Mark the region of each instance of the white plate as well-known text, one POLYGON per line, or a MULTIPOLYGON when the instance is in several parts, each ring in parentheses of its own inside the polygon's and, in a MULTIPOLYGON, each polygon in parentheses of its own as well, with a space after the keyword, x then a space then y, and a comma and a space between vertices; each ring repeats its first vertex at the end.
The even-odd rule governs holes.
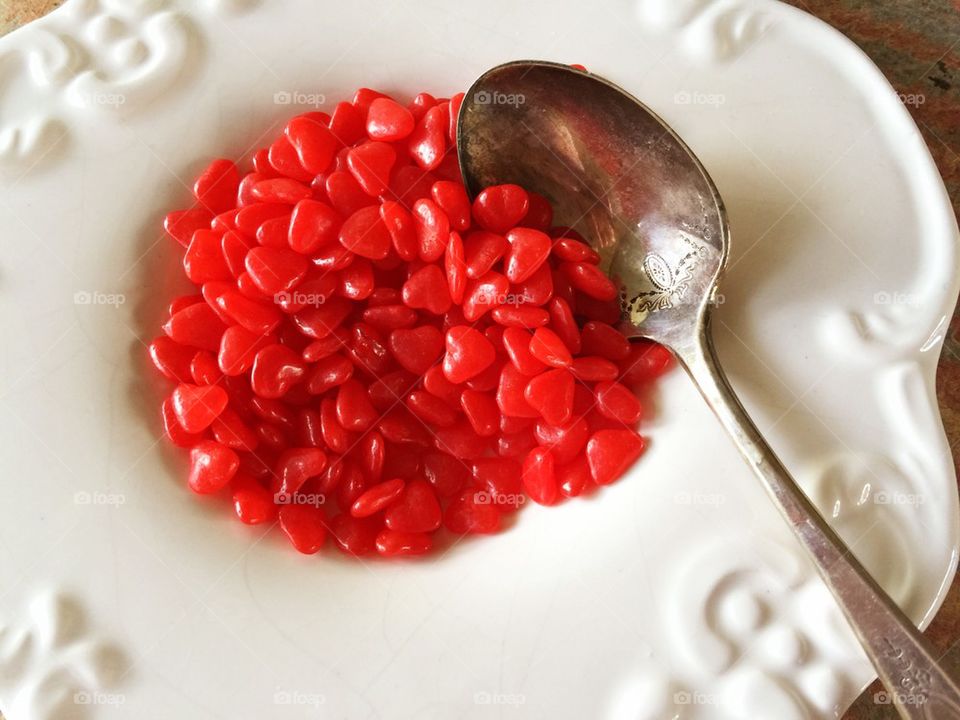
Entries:
POLYGON ((0 420, 4 484, 0 501, 0 706, 9 720, 70 717, 193 718, 270 717, 732 719, 832 717, 848 705, 872 674, 850 633, 769 503, 684 376, 675 371, 652 399, 651 449, 628 478, 591 499, 524 511, 514 529, 425 563, 359 564, 336 555, 300 558, 274 532, 265 537, 235 522, 221 502, 199 502, 184 488, 184 456, 157 442, 159 393, 141 344, 154 336, 178 271, 175 246, 159 229, 164 210, 188 203, 188 183, 210 155, 239 156, 264 143, 295 110, 286 99, 336 101, 364 84, 406 95, 420 89, 452 94, 494 63, 523 56, 581 63, 628 88, 673 124, 709 168, 729 208, 735 243, 716 328, 723 362, 770 441, 862 559, 917 622, 928 623, 953 575, 959 533, 955 479, 934 399, 933 379, 943 328, 957 293, 957 230, 943 187, 916 127, 879 71, 839 33, 792 8, 764 0, 581 2, 486 0, 478 3, 181 1, 70 0, 61 10, 0 40, 0 310, 3 332, 0 420))

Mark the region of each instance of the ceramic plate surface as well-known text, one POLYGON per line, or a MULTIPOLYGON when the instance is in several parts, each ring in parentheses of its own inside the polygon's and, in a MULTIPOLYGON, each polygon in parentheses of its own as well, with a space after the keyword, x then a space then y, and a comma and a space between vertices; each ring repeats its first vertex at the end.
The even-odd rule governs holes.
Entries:
POLYGON ((810 565, 685 376, 675 370, 648 401, 650 450, 627 478, 590 499, 524 511, 509 533, 462 543, 438 560, 413 563, 356 563, 333 553, 301 558, 279 533, 242 527, 219 499, 200 503, 183 485, 185 458, 158 440, 160 388, 147 364, 144 344, 158 333, 164 306, 181 282, 175 245, 159 229, 164 211, 188 204, 191 179, 213 155, 241 158, 265 143, 295 111, 328 108, 362 84, 408 96, 419 89, 452 95, 491 65, 519 57, 578 62, 624 86, 669 121, 705 163, 728 205, 734 244, 715 324, 721 359, 762 430, 844 538, 915 621, 927 625, 954 573, 959 532, 955 478, 935 401, 933 379, 943 331, 957 293, 957 229, 940 179, 909 113, 876 68, 843 36, 795 9, 763 0, 640 0, 604 3, 492 0, 475 3, 115 0, 71 0, 53 14, 0 40, 0 261, 2 494, 0 500, 0 707, 8 720, 139 718, 601 718, 615 720, 806 720, 839 715, 873 674, 810 565))

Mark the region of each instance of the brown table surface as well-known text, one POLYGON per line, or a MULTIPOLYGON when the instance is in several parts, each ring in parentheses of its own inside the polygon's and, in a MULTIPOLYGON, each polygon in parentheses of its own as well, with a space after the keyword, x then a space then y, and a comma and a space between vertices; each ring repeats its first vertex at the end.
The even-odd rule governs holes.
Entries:
MULTIPOLYGON (((955 211, 960 214, 960 51, 960 0, 784 0, 790 4, 814 14, 843 32, 871 57, 900 94, 924 96, 924 103, 907 106, 924 137, 943 177, 955 211)), ((955 312, 939 363, 937 377, 937 395, 955 465, 960 469, 960 312, 955 312)), ((960 678, 960 580, 955 580, 942 608, 925 634, 942 655, 947 667, 960 678)), ((52 10, 62 3, 58 0, 0 0, 0 36, 52 10)), ((872 695, 881 688, 875 682, 844 716, 844 720, 895 720, 898 716, 891 706, 874 704, 872 695)))

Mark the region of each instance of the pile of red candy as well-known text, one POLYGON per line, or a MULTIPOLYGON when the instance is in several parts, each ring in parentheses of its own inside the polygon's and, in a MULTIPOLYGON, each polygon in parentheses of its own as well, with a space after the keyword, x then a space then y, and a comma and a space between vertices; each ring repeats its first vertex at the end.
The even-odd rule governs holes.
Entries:
POLYGON ((405 106, 380 93, 362 88, 351 102, 340 102, 331 115, 314 111, 292 118, 272 145, 254 154, 252 171, 244 173, 230 160, 214 160, 196 180, 194 206, 167 214, 164 228, 183 248, 183 269, 198 291, 172 300, 163 333, 148 346, 154 365, 177 386, 161 406, 165 433, 175 445, 190 449, 189 487, 197 493, 228 493, 241 522, 278 523, 298 551, 313 554, 331 537, 348 554, 414 555, 429 552, 444 528, 454 535, 497 532, 503 517, 530 499, 545 506, 615 481, 643 453, 644 441, 635 429, 642 410, 633 388, 661 374, 671 363, 670 353, 652 342, 630 342, 614 328, 620 317, 618 289, 597 266, 599 257, 573 230, 552 226, 552 210, 544 198, 512 184, 487 188, 471 203, 463 187, 455 151, 455 125, 462 94, 446 101, 423 93, 405 106))

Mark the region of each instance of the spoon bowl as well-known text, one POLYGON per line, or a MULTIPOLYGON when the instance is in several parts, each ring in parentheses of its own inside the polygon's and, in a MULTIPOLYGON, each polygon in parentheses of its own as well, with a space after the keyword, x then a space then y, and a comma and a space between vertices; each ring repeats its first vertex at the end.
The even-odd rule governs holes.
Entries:
POLYGON ((716 187, 695 155, 669 126, 642 103, 612 83, 564 65, 541 62, 521 62, 502 65, 484 74, 464 97, 458 125, 458 146, 465 182, 471 195, 492 184, 514 183, 545 196, 557 212, 559 224, 574 227, 600 252, 604 269, 630 291, 624 302, 629 334, 652 339, 674 348, 689 341, 706 315, 727 257, 729 234, 724 206, 716 187))
POLYGON ((672 350, 769 494, 833 594, 903 718, 929 720, 960 719, 960 689, 941 667, 915 626, 877 584, 814 507, 746 413, 720 367, 710 333, 712 301, 728 255, 730 233, 721 197, 700 161, 668 125, 641 102, 609 81, 566 65, 535 61, 520 61, 498 66, 483 74, 465 94, 458 118, 458 154, 465 183, 472 196, 487 186, 513 182, 546 197, 557 212, 558 223, 576 228, 601 255, 603 269, 621 286, 624 334, 655 340, 672 350))

